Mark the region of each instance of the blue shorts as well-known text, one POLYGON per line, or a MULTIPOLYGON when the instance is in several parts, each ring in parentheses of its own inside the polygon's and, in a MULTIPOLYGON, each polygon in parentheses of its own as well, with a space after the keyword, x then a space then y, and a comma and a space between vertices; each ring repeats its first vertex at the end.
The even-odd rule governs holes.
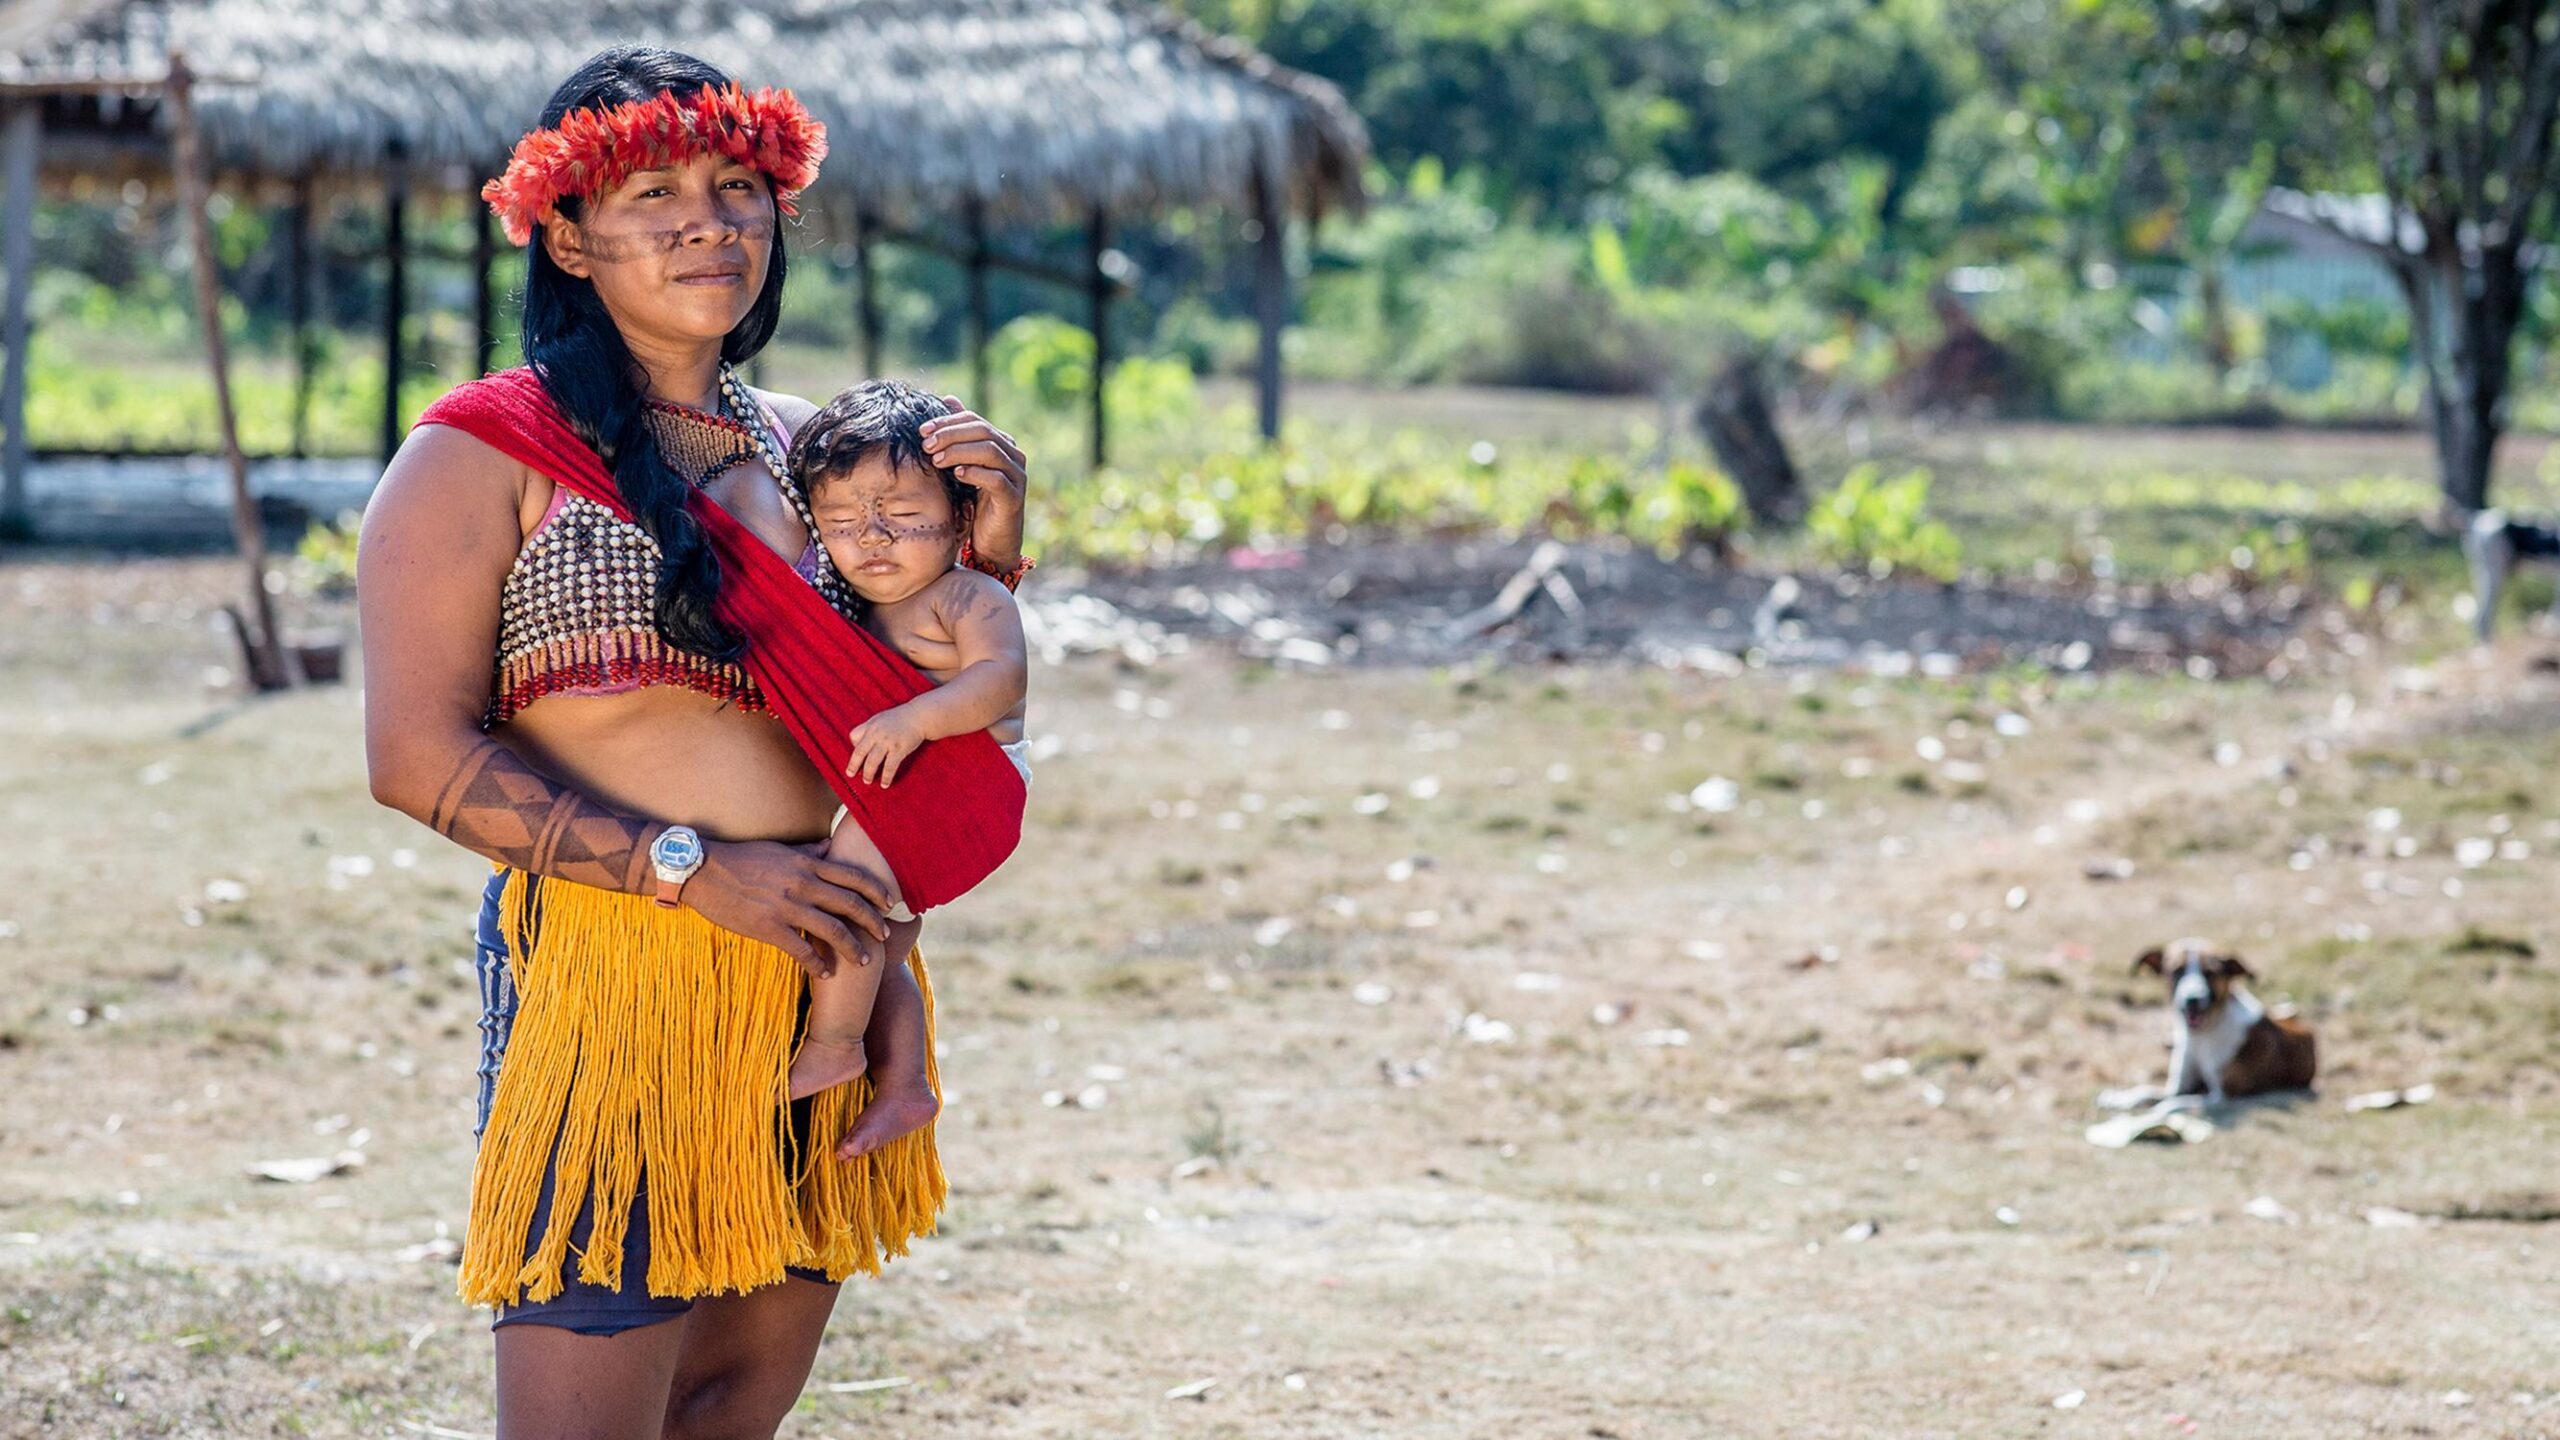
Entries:
MULTIPOLYGON (((692 1299, 650 1295, 645 1281, 650 1252, 645 1172, 639 1179, 629 1220, 618 1289, 580 1280, 571 1261, 561 1293, 550 1300, 500 1306, 491 1328, 515 1324, 544 1324, 591 1335, 608 1335, 677 1317, 692 1308, 692 1299)), ((511 871, 494 870, 485 888, 476 931, 476 965, 483 1004, 475 1138, 484 1132, 490 1116, 498 1074, 517 1004, 500 917, 502 891, 511 871)), ((550 1214, 554 1175, 546 1171, 528 1230, 528 1239, 543 1232, 550 1214)), ((594 1200, 591 1194, 571 1226, 571 1254, 584 1253, 593 1222, 594 1200)), ((811 1104, 806 1098, 792 1103, 790 1119, 795 1150, 806 1146, 811 1104)), ((788 1275, 824 1284, 833 1284, 822 1270, 791 1265, 788 1275)))

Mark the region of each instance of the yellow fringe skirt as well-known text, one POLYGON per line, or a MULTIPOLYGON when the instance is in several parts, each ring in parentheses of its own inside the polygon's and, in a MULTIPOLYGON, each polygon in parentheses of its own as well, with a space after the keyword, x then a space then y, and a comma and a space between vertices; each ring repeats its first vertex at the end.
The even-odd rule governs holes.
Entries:
MULTIPOLYGON (((719 928, 691 909, 658 907, 651 898, 509 871, 500 909, 518 1003, 475 1167, 458 1287, 465 1301, 488 1306, 546 1302, 562 1292, 574 1219, 591 1196, 593 1226, 574 1273, 587 1283, 618 1287, 632 1204, 646 1174, 649 1294, 686 1297, 750 1290, 782 1280, 787 1265, 820 1269, 832 1280, 879 1268, 933 1228, 948 1192, 931 1124, 853 1162, 836 1160, 832 1147, 872 1095, 867 1074, 811 1097, 807 1146, 795 1145, 786 1088, 805 976, 784 950, 719 928), (543 1233, 529 1234, 546 1170, 554 1174, 554 1196, 543 1233)), ((924 1001, 928 1079, 941 1092, 932 1047, 933 990, 919 951, 907 957, 924 1001)))

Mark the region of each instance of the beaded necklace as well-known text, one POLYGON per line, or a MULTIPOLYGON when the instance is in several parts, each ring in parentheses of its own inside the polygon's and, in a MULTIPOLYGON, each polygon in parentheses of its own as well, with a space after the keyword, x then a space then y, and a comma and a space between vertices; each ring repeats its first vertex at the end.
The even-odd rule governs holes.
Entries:
POLYGON ((651 398, 643 399, 644 416, 663 460, 696 489, 741 460, 763 453, 749 428, 731 415, 704 411, 670 401, 651 398))
POLYGON ((719 388, 724 413, 744 430, 806 528, 812 544, 817 550, 814 581, 819 592, 840 614, 857 619, 864 613, 865 603, 841 576, 818 538, 821 532, 810 503, 773 433, 764 411, 730 363, 724 358, 719 365, 719 388))

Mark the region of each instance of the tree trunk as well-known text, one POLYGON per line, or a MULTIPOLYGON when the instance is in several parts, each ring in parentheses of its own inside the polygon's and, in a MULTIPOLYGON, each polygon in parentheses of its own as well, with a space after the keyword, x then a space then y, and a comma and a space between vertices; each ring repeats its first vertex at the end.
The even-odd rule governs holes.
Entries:
POLYGON ((2204 358, 2216 381, 2218 396, 2226 391, 2236 357, 2227 298, 2218 260, 2209 256, 2201 264, 2199 272, 2199 301, 2203 322, 2203 342, 2204 358))
POLYGON ((1727 361, 1697 404, 1696 419, 1721 468, 1737 484, 1752 515, 1763 523, 1790 527, 1802 519, 1806 508, 1800 479, 1775 420, 1761 366, 1756 357, 1740 356, 1727 361))
POLYGON ((2447 506, 2465 516, 2488 505, 2496 448, 2503 432, 2505 395, 2512 371, 2513 338, 2522 315, 2524 274, 2515 246, 2487 247, 2468 263, 2459 250, 2440 247, 2399 267, 2403 291, 2412 311, 2412 338, 2426 382, 2427 414, 2438 458, 2440 487, 2447 506))
POLYGON ((276 611, 268 586, 265 528, 251 491, 229 383, 227 345, 219 307, 219 272, 208 207, 210 177, 192 102, 192 73, 184 56, 171 55, 167 91, 173 121, 174 159, 181 211, 190 246, 195 297, 213 385, 217 423, 230 483, 233 532, 245 568, 253 625, 233 614, 244 646, 244 661, 252 690, 289 688, 301 682, 299 664, 281 641, 276 611))

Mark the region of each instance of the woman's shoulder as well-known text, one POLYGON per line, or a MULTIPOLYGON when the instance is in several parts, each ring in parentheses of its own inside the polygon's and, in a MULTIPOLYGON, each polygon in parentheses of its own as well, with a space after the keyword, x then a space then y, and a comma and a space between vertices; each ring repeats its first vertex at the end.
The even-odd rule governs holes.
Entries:
POLYGON ((495 507, 519 514, 519 533, 529 533, 534 521, 521 518, 526 515, 538 517, 550 497, 552 483, 471 426, 455 422, 430 408, 404 437, 376 485, 376 498, 390 498, 431 512, 441 509, 495 507))
POLYGON ((781 392, 748 386, 749 393, 770 409, 787 433, 796 434, 801 425, 818 412, 818 406, 805 398, 781 392))
POLYGON ((421 418, 402 440, 382 478, 387 483, 397 479, 410 484, 447 488, 482 488, 499 481, 519 481, 531 473, 529 467, 474 431, 429 416, 421 418))

